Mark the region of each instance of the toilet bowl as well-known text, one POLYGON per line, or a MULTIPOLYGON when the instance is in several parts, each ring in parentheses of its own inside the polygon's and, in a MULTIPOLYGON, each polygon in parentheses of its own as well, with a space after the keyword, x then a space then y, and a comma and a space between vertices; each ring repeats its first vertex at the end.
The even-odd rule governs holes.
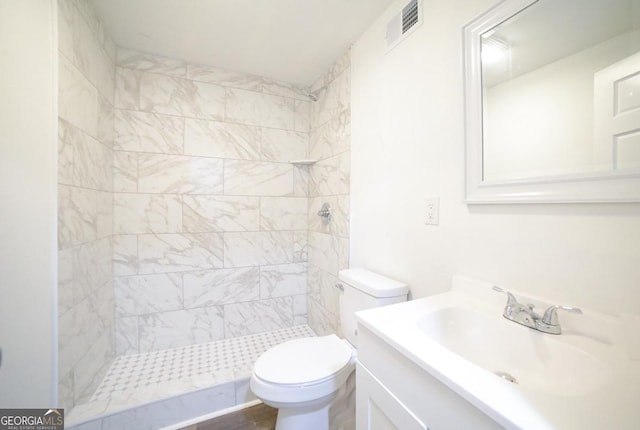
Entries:
POLYGON ((268 350, 256 361, 250 384, 252 392, 266 404, 279 409, 276 430, 303 429, 328 429, 328 409, 349 376, 354 371, 356 358, 355 351, 347 342, 334 335, 320 337, 296 339, 286 342, 268 350))
POLYGON ((362 269, 348 269, 340 272, 339 277, 341 281, 340 311, 342 326, 346 339, 341 339, 335 335, 291 340, 271 348, 259 357, 255 364, 250 381, 250 388, 256 396, 266 404, 278 409, 276 430, 328 430, 330 421, 329 408, 342 392, 347 390, 341 389, 355 370, 356 356, 355 346, 357 333, 355 311, 406 301, 408 289, 407 285, 384 277, 362 269))

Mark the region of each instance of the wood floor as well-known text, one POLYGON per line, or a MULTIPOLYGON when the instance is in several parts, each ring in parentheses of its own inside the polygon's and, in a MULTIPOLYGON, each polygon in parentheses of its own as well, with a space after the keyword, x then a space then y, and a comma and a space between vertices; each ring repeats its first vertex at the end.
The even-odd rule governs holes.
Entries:
POLYGON ((275 409, 263 404, 259 404, 242 410, 189 426, 182 430, 274 430, 276 421, 277 409, 275 409))

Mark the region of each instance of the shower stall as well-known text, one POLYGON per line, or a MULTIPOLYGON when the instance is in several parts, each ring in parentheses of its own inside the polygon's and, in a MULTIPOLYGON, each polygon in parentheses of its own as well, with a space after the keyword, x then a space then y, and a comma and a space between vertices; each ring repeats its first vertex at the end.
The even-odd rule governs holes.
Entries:
POLYGON ((70 425, 95 420, 101 415, 122 413, 138 405, 209 389, 222 383, 234 384, 235 403, 242 403, 247 390, 240 382, 250 369, 252 357, 271 345, 295 337, 339 333, 336 280, 338 271, 348 266, 349 230, 349 55, 348 51, 309 89, 254 76, 117 47, 89 0, 58 0, 59 95, 58 148, 58 270, 59 406, 66 408, 70 425), (316 215, 325 202, 332 207, 332 221, 327 225, 316 215))

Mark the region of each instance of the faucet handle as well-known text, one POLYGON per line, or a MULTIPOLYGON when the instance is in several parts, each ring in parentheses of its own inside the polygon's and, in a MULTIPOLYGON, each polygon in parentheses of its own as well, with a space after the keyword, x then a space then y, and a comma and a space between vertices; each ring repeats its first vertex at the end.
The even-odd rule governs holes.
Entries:
POLYGON ((543 323, 549 326, 555 326, 559 325, 558 320, 557 314, 557 310, 562 310, 567 311, 572 313, 581 314, 583 313, 581 309, 576 307, 555 305, 551 305, 545 312, 542 318, 542 323, 543 323))
POLYGON ((495 285, 491 288, 495 291, 500 292, 506 294, 508 299, 506 307, 507 306, 512 306, 516 304, 518 304, 518 302, 514 295, 510 292, 498 286, 495 285))

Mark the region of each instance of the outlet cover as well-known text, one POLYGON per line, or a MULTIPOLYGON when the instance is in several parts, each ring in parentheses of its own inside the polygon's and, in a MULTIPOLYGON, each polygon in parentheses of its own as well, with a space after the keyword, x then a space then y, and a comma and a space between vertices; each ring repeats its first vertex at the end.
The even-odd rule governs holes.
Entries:
POLYGON ((439 225, 439 197, 430 197, 426 199, 425 225, 439 225))

